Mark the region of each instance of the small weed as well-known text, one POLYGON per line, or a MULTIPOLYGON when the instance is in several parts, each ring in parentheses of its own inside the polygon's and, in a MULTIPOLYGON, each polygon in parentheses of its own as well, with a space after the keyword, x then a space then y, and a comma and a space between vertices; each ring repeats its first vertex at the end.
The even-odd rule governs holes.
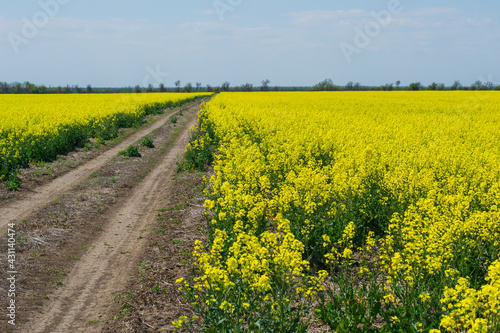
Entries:
POLYGON ((153 141, 153 138, 149 137, 145 137, 141 144, 141 146, 143 146, 149 148, 155 148, 153 141))
POLYGON ((179 218, 174 216, 169 218, 171 218, 173 220, 171 221, 178 225, 181 225, 182 223, 179 219, 179 218))
POLYGON ((165 294, 166 292, 166 288, 161 288, 160 286, 156 286, 151 288, 151 292, 158 294, 165 294))
POLYGON ((7 182, 7 189, 10 191, 17 191, 19 188, 22 182, 22 181, 18 176, 18 172, 16 172, 11 174, 7 182))
POLYGON ((162 233, 166 232, 166 229, 159 229, 154 232, 156 233, 162 233))
POLYGON ((142 157, 141 154, 140 154, 137 146, 131 145, 126 150, 120 151, 118 155, 122 155, 128 157, 142 157))
POLYGON ((178 120, 176 116, 175 118, 175 115, 171 115, 173 116, 170 116, 169 120, 172 124, 176 124, 178 120))
POLYGON ((139 263, 138 266, 140 275, 145 275, 147 270, 147 264, 145 263, 139 263))
POLYGON ((131 305, 129 303, 132 298, 132 294, 131 292, 127 292, 123 294, 119 294, 115 297, 114 301, 116 304, 120 304, 120 306, 118 310, 118 314, 111 318, 115 320, 120 318, 124 316, 130 312, 131 305))

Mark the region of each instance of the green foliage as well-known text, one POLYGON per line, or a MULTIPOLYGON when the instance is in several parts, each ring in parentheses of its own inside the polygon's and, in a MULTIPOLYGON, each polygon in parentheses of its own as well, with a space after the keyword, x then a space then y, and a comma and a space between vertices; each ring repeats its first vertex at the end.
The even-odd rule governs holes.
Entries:
POLYGON ((310 89, 313 91, 340 91, 341 89, 339 86, 335 85, 331 79, 327 79, 317 84, 310 89))
POLYGON ((125 150, 119 152, 119 155, 122 155, 128 157, 142 157, 140 153, 139 152, 138 147, 134 145, 131 145, 125 150))
POLYGON ((153 140, 153 138, 149 137, 145 137, 142 142, 141 145, 141 146, 149 148, 155 148, 153 140))
POLYGON ((183 162, 178 164, 177 172, 188 170, 196 170, 205 171, 207 166, 213 162, 214 158, 214 147, 206 142, 210 141, 205 139, 210 136, 204 131, 202 132, 198 126, 191 134, 190 143, 185 153, 185 158, 183 162), (199 144, 200 141, 204 141, 206 144, 199 144))
POLYGON ((409 86, 409 90, 415 91, 422 90, 423 88, 422 84, 419 82, 414 82, 416 83, 411 83, 409 86))
POLYGON ((17 191, 19 188, 22 182, 20 178, 18 178, 18 173, 16 172, 11 174, 10 175, 7 182, 7 187, 9 191, 17 191))
POLYGON ((169 120, 172 124, 176 124, 178 120, 176 116, 175 118, 175 115, 171 115, 173 116, 170 116, 169 120))

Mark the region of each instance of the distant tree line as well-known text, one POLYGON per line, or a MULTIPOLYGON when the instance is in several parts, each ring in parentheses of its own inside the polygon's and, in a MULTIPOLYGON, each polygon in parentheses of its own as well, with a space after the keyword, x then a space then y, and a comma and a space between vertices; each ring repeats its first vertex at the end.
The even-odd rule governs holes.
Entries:
POLYGON ((167 87, 162 83, 155 88, 151 83, 146 87, 137 86, 133 87, 107 88, 95 88, 90 85, 81 88, 77 85, 71 86, 66 86, 48 87, 44 85, 38 85, 28 82, 21 83, 17 82, 12 83, 0 82, 0 94, 62 94, 85 93, 142 93, 165 92, 187 93, 194 92, 212 92, 216 93, 230 91, 241 92, 262 91, 382 91, 405 90, 417 91, 422 90, 500 90, 500 85, 496 85, 491 82, 482 82, 478 80, 469 86, 463 86, 459 81, 455 81, 451 86, 447 87, 442 83, 438 83, 434 82, 426 87, 419 82, 415 82, 411 83, 407 86, 401 86, 401 81, 398 81, 379 86, 370 86, 362 85, 358 82, 355 83, 351 81, 344 86, 336 85, 330 78, 322 81, 312 87, 286 87, 270 86, 270 80, 266 79, 261 81, 261 86, 255 86, 251 83, 247 83, 237 86, 231 87, 230 83, 226 81, 219 86, 212 86, 208 84, 204 86, 198 81, 194 85, 190 82, 182 86, 180 80, 174 82, 174 87, 167 87))
POLYGON ((0 82, 0 94, 63 94, 86 93, 134 93, 170 92, 213 92, 217 90, 209 85, 203 88, 201 83, 197 82, 195 87, 190 82, 183 87, 180 87, 180 81, 175 82, 175 87, 166 87, 162 82, 157 88, 150 84, 146 87, 142 87, 138 85, 134 87, 104 88, 96 88, 89 85, 85 87, 80 87, 77 85, 72 86, 68 85, 64 87, 60 86, 54 87, 48 87, 44 85, 36 85, 29 82, 20 83, 16 82, 12 83, 0 82))
POLYGON ((424 90, 500 90, 500 85, 496 85, 491 82, 484 83, 478 80, 469 86, 463 86, 459 81, 455 81, 450 87, 446 87, 444 83, 438 83, 434 82, 426 87, 419 82, 410 83, 407 87, 401 87, 401 81, 395 81, 397 82, 378 86, 363 86, 359 83, 348 82, 345 86, 342 87, 334 84, 331 79, 327 79, 311 87, 310 90, 315 91, 382 91, 405 90, 415 91, 424 90))

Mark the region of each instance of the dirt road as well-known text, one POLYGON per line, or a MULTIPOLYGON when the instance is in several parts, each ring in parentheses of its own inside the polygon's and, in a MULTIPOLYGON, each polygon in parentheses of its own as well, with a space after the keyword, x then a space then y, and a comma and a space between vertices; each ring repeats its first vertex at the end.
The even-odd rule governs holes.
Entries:
MULTIPOLYGON (((89 326, 89 322, 103 321, 112 315, 113 293, 122 289, 140 258, 144 244, 141 240, 147 234, 155 231, 148 229, 148 225, 155 219, 156 211, 162 207, 162 201, 169 195, 171 179, 175 172, 177 158, 181 156, 189 138, 188 128, 196 123, 196 114, 193 115, 165 157, 157 166, 133 191, 127 199, 107 212, 106 217, 109 223, 97 241, 86 252, 72 269, 63 286, 53 292, 42 312, 35 315, 20 327, 20 332, 99 332, 101 327, 98 323, 89 326)), ((69 186, 66 182, 74 177, 84 178, 101 163, 106 163, 106 158, 102 157, 77 173, 60 180, 57 185, 50 184, 51 190, 59 193, 69 186)), ((116 156, 117 152, 153 129, 149 128, 136 134, 111 152, 105 155, 109 158, 116 156)), ((40 201, 32 205, 23 203, 26 210, 34 209, 44 202, 42 194, 36 194, 40 201)), ((163 121, 159 121, 154 126, 160 127, 163 121)), ((9 218, 17 218, 13 212, 9 218)), ((4 209, 3 214, 10 211, 4 209)))
MULTIPOLYGON (((94 159, 45 185, 38 188, 32 193, 20 200, 9 203, 0 207, 0 234, 5 234, 8 223, 14 223, 27 217, 33 212, 42 208, 58 198, 59 195, 66 192, 87 178, 94 172, 107 163, 121 151, 124 150, 139 139, 165 124, 174 112, 166 114, 150 126, 138 131, 134 134, 126 139, 116 146, 106 151, 94 159)), ((185 105, 189 108, 199 104, 199 102, 195 102, 185 105)))

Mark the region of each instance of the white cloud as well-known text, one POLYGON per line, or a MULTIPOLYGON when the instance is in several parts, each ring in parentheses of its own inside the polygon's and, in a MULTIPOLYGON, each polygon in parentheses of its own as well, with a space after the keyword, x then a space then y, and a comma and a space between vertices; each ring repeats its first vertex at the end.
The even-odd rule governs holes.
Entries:
MULTIPOLYGON (((62 17, 53 17, 48 21, 47 25, 39 28, 36 38, 51 37, 56 36, 77 39, 101 39, 109 37, 125 37, 131 35, 146 34, 144 33, 152 32, 161 27, 160 25, 150 23, 146 20, 137 19, 133 20, 126 20, 117 18, 113 18, 106 20, 93 20, 73 19, 62 17)), ((22 35, 22 28, 24 24, 22 20, 9 20, 0 18, 0 31, 4 33, 11 32, 22 35)))
POLYGON ((453 7, 427 7, 425 8, 421 8, 414 10, 410 12, 412 16, 432 16, 443 15, 456 14, 459 12, 457 8, 453 7))
POLYGON ((370 17, 370 13, 360 9, 353 9, 351 10, 320 11, 319 10, 313 11, 306 11, 293 13, 289 13, 288 16, 292 17, 293 23, 297 25, 319 25, 327 23, 331 23, 346 22, 353 20, 357 20, 364 19, 370 17))
POLYGON ((492 19, 488 18, 467 18, 466 21, 468 25, 475 27, 484 27, 491 24, 493 22, 492 19))

